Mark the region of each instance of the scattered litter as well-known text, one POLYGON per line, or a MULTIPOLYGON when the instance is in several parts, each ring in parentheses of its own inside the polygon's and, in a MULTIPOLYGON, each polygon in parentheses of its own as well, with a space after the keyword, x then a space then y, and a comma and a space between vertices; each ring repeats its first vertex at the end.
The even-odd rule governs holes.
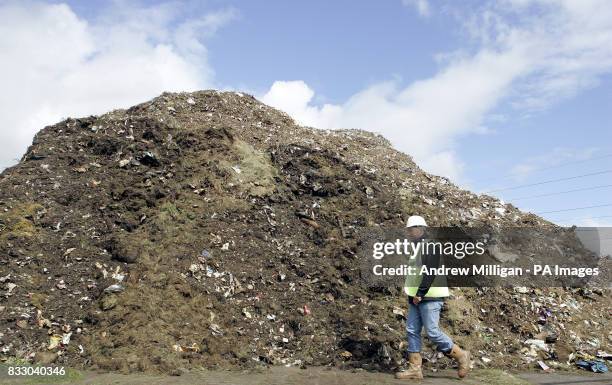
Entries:
POLYGON ((587 370, 589 370, 595 373, 604 373, 608 372, 608 368, 604 361, 594 360, 580 360, 576 362, 576 365, 581 368, 587 370))
POLYGON ((304 305, 300 310, 302 314, 306 316, 311 314, 311 311, 308 305, 304 305))
POLYGON ((212 332, 213 335, 218 336, 222 336, 223 334, 219 325, 215 324, 211 324, 209 327, 209 328, 212 332))
POLYGON ((54 334, 49 339, 49 343, 47 348, 48 350, 52 350, 60 346, 60 344, 62 341, 62 336, 54 334))
POLYGON ((596 355, 596 357, 601 358, 605 360, 612 360, 612 354, 608 353, 604 351, 598 351, 596 355))
POLYGON ((548 351, 549 349, 544 340, 536 339, 529 339, 524 342, 525 345, 527 345, 533 346, 543 351, 548 351))
POLYGON ((117 293, 121 292, 125 290, 124 286, 120 284, 113 284, 104 289, 104 292, 109 293, 117 293))
POLYGON ((551 370, 551 369, 547 364, 540 360, 537 361, 537 362, 539 366, 542 370, 546 372, 550 372, 551 370))
MULTIPOLYGON (((407 215, 420 212, 434 225, 544 228, 552 224, 490 196, 462 190, 446 179, 425 173, 406 155, 395 151, 383 137, 359 130, 314 130, 294 124, 287 115, 263 105, 250 96, 224 92, 203 91, 195 93, 167 93, 151 101, 102 115, 63 121, 42 130, 19 164, 4 171, 0 177, 0 254, 7 258, 0 281, 0 348, 11 360, 51 346, 62 364, 90 368, 93 361, 103 370, 122 368, 167 371, 211 365, 223 369, 253 365, 337 366, 387 372, 402 364, 406 350, 405 327, 406 304, 394 291, 369 289, 360 284, 359 236, 364 230, 403 227, 407 215), (138 257, 137 263, 127 264, 116 256, 138 257), (135 353, 131 345, 147 347, 135 353)), ((503 369, 538 368, 564 368, 578 360, 593 360, 598 351, 610 351, 609 290, 538 287, 517 280, 517 288, 454 288, 441 327, 464 339, 481 365, 503 369)), ((555 242, 534 244, 544 250, 559 247, 568 258, 576 258, 563 238, 555 242)), ((426 357, 430 369, 441 369, 449 363, 434 352, 426 357)), ((603 352, 597 359, 610 360, 603 352)))
POLYGON ((68 332, 70 333, 64 333, 62 336, 62 344, 64 345, 68 345, 70 343, 70 339, 72 335, 72 332, 68 332))

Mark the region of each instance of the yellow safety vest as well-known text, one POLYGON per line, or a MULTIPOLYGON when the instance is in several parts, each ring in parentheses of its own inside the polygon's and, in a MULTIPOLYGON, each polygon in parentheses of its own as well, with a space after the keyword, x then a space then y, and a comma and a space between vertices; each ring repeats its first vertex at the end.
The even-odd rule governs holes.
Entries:
MULTIPOLYGON (((408 266, 412 266, 416 268, 417 274, 413 275, 407 274, 404 285, 404 292, 406 295, 414 297, 416 294, 423 277, 419 273, 422 265, 421 250, 419 248, 419 253, 408 260, 408 266)), ((446 282, 445 277, 441 276, 437 276, 425 296, 425 297, 436 298, 448 297, 450 295, 448 287, 440 284, 446 282)))

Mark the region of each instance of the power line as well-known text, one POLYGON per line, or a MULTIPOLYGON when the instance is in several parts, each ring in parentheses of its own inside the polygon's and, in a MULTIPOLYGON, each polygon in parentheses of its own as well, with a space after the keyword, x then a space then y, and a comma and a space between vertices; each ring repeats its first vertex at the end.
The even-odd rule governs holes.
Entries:
POLYGON ((559 221, 565 221, 563 222, 574 221, 587 221, 590 219, 591 219, 612 218, 612 215, 599 215, 601 216, 591 217, 582 218, 570 219, 559 219, 559 221))
POLYGON ((590 241, 597 241, 612 240, 612 237, 598 238, 600 237, 593 237, 588 240, 590 241))
POLYGON ((540 185, 557 182, 575 179, 583 178, 585 177, 610 173, 612 172, 612 170, 606 170, 602 171, 574 176, 570 177, 561 178, 550 180, 535 183, 513 186, 494 190, 486 191, 485 194, 496 192, 511 190, 540 185))
POLYGON ((549 211, 541 212, 537 212, 534 214, 545 214, 561 212, 572 211, 586 209, 604 207, 612 206, 612 203, 608 204, 606 204, 591 206, 582 207, 565 209, 549 211))
POLYGON ((608 218, 612 218, 612 215, 604 215, 602 216, 594 216, 582 218, 573 219, 569 219, 565 220, 566 222, 569 221, 580 221, 594 219, 608 218))
POLYGON ((612 184, 608 185, 606 185, 594 186, 585 188, 569 190, 558 192, 544 194, 528 196, 513 198, 508 198, 504 200, 508 201, 524 200, 529 199, 543 197, 558 195, 575 192, 585 191, 604 188, 612 187, 612 184))
MULTIPOLYGON (((587 159, 562 163, 557 165, 539 168, 534 169, 529 171, 534 172, 538 172, 553 169, 564 167, 568 165, 585 163, 588 162, 607 158, 612 157, 612 154, 604 155, 587 159)), ((474 183, 480 183, 494 181, 504 180, 512 178, 517 176, 509 173, 502 177, 496 177, 478 180, 474 183)))
POLYGON ((591 240, 601 241, 608 240, 612 240, 612 237, 607 237, 603 238, 593 238, 588 240, 591 240))
POLYGON ((601 227, 593 226, 592 227, 584 228, 577 228, 573 231, 580 231, 584 232, 591 231, 601 231, 601 228, 612 229, 612 228, 605 227, 601 227))
MULTIPOLYGON (((602 216, 588 217, 583 218, 559 220, 554 220, 552 221, 561 224, 559 225, 566 226, 575 225, 575 223, 581 221, 585 221, 597 219, 612 218, 612 215, 606 215, 602 216)), ((582 226, 585 227, 587 226, 582 226)))
POLYGON ((569 226, 570 225, 575 225, 576 222, 583 221, 592 220, 597 219, 612 218, 612 215, 605 215, 601 216, 597 216, 580 218, 570 219, 566 219, 554 220, 552 221, 562 225, 564 224, 569 226))

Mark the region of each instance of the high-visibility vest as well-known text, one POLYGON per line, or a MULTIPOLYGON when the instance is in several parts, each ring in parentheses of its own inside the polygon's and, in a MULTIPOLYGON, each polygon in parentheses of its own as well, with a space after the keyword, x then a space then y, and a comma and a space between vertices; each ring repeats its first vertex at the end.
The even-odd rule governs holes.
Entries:
MULTIPOLYGON (((418 274, 422 266, 421 249, 419 249, 419 253, 408 260, 408 266, 412 266, 415 267, 417 274, 413 275, 407 274, 404 285, 404 292, 406 295, 414 297, 416 294, 423 277, 419 274, 418 274)), ((436 276, 431 286, 425 296, 425 297, 436 298, 448 297, 450 295, 448 287, 446 285, 446 276, 436 276)))

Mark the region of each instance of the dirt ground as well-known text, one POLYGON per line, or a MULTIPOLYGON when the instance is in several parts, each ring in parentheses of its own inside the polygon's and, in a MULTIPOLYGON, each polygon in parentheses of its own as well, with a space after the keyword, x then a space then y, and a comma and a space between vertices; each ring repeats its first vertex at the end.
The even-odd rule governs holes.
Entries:
MULTIPOLYGON (((255 371, 191 371, 178 376, 162 376, 139 374, 129 374, 85 372, 71 372, 65 377, 42 377, 16 378, 7 376, 6 366, 1 366, 0 385, 38 384, 103 385, 163 385, 167 384, 188 385, 196 384, 209 385, 273 385, 277 384, 314 385, 352 385, 381 384, 388 385, 414 383, 406 380, 395 380, 391 374, 375 373, 359 370, 347 371, 319 367, 305 369, 276 367, 255 371)), ((590 374, 584 373, 564 374, 533 372, 514 374, 499 370, 476 370, 469 377, 462 380, 457 379, 454 372, 445 370, 434 373, 425 373, 426 378, 420 383, 424 385, 455 385, 459 384, 470 385, 480 384, 497 385, 527 385, 531 384, 544 385, 560 384, 569 385, 605 385, 612 384, 612 374, 590 374)))

